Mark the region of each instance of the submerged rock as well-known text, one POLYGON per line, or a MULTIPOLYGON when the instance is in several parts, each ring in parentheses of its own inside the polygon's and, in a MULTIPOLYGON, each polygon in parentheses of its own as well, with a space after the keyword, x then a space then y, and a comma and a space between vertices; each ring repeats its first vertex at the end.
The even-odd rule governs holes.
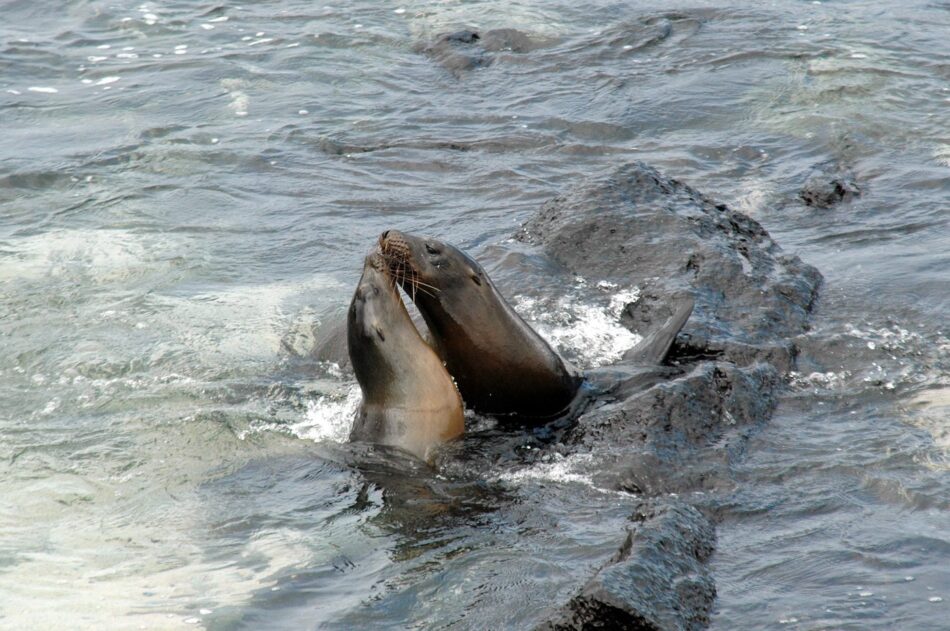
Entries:
POLYGON ((490 63, 490 59, 485 56, 484 49, 476 45, 482 37, 476 31, 466 29, 451 33, 440 35, 432 44, 416 46, 416 50, 424 54, 448 70, 455 75, 490 63))
POLYGON ((549 41, 536 38, 515 29, 505 28, 480 32, 473 29, 464 29, 438 36, 433 43, 417 46, 418 50, 457 76, 462 72, 489 65, 495 60, 498 54, 507 53, 526 53, 550 45, 549 41))
POLYGON ((799 195, 803 202, 807 205, 814 208, 827 209, 839 203, 851 201, 855 197, 859 196, 861 192, 850 170, 834 164, 816 166, 808 176, 799 195))

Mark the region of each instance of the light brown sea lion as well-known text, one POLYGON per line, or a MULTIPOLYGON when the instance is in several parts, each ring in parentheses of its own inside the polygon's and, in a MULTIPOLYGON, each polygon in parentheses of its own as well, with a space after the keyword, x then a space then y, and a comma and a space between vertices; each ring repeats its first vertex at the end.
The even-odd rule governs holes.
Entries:
POLYGON ((459 249, 447 243, 390 230, 381 235, 378 243, 392 273, 411 297, 421 313, 430 332, 430 342, 455 380, 466 406, 484 414, 515 417, 519 420, 550 419, 567 412, 583 380, 508 304, 479 264, 459 249))
POLYGON ((372 442, 401 448, 423 459, 428 459, 431 449, 462 434, 464 430, 463 404, 457 389, 438 356, 422 338, 413 324, 382 256, 375 252, 366 258, 363 271, 349 309, 347 321, 348 352, 354 372, 362 390, 363 399, 350 436, 350 440, 372 442))

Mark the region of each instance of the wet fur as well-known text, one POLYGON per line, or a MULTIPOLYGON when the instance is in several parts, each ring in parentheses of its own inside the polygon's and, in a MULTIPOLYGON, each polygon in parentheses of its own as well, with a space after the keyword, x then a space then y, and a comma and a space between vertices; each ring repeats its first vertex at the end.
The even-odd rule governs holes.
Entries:
POLYGON ((563 413, 575 398, 581 378, 508 304, 478 263, 450 244, 388 230, 380 238, 380 249, 392 274, 418 307, 430 331, 432 345, 454 378, 467 406, 481 413, 529 419, 548 419, 563 413))
POLYGON ((412 322, 386 264, 375 252, 366 259, 363 272, 349 309, 347 321, 347 341, 352 366, 364 396, 351 433, 351 440, 372 442, 399 447, 423 459, 427 459, 432 448, 462 434, 464 430, 463 403, 452 380, 439 358, 421 337, 412 322))

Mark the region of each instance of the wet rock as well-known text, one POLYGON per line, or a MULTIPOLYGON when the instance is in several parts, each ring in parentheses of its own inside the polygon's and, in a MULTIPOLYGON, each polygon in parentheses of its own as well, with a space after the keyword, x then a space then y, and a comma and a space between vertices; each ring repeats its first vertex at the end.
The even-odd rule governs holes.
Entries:
POLYGON ((470 30, 463 30, 444 35, 438 38, 437 43, 466 44, 472 44, 480 40, 480 36, 477 32, 470 30))
MULTIPOLYGON (((793 339, 805 330, 821 278, 815 269, 784 253, 757 222, 640 163, 631 163, 603 177, 594 178, 544 205, 525 226, 519 238, 537 245, 576 275, 642 288, 639 300, 625 306, 622 323, 643 334, 669 315, 674 296, 688 292, 695 300, 694 312, 674 346, 672 360, 679 364, 679 374, 661 374, 621 363, 613 368, 615 383, 608 388, 611 399, 581 414, 563 442, 583 451, 609 456, 610 450, 636 447, 671 465, 664 485, 645 484, 658 493, 684 490, 697 475, 680 461, 686 458, 704 472, 708 467, 696 455, 726 437, 742 435, 743 429, 768 420, 784 376, 793 368, 796 355, 793 339)), ((638 488, 636 465, 618 458, 618 463, 599 472, 619 490, 638 488)), ((721 461, 711 467, 722 471, 729 463, 721 461)))
POLYGON ((526 53, 550 46, 550 41, 535 38, 515 29, 506 28, 485 31, 481 36, 481 44, 486 51, 495 52, 503 52, 526 53))
POLYGON ((497 29, 481 32, 471 29, 464 29, 438 36, 435 41, 430 44, 417 47, 418 50, 457 76, 466 71, 490 65, 500 53, 526 53, 550 45, 547 40, 537 39, 515 29, 497 29))
POLYGON ((704 628, 709 623, 709 614, 717 592, 705 563, 714 549, 715 533, 712 523, 696 509, 682 503, 664 503, 653 505, 644 503, 635 511, 634 518, 639 523, 630 531, 617 553, 580 590, 567 604, 552 614, 547 621, 536 627, 537 631, 561 631, 587 629, 674 630, 691 630, 704 628))
POLYGON ((827 164, 816 166, 808 176, 799 195, 803 202, 812 208, 826 209, 843 202, 847 202, 860 195, 861 191, 856 182, 853 173, 848 169, 835 164, 827 164))
MULTIPOLYGON (((756 349, 782 345, 792 354, 789 339, 805 329, 821 278, 817 270, 784 253, 757 221, 714 202, 692 188, 640 162, 625 165, 609 175, 594 178, 545 204, 524 226, 519 239, 541 245, 548 254, 575 273, 590 278, 640 285, 644 295, 668 296, 688 290, 694 297, 697 306, 685 329, 694 344, 725 350, 737 342, 756 349)), ((653 306, 636 304, 626 310, 642 321, 653 306)))
POLYGON ((428 45, 417 47, 418 50, 451 72, 456 75, 490 63, 490 59, 486 57, 484 49, 477 45, 481 37, 475 30, 461 30, 455 32, 441 35, 432 43, 428 45))
MULTIPOLYGON (((560 452, 594 454, 595 470, 587 471, 598 487, 615 489, 660 502, 674 493, 686 498, 729 489, 736 458, 741 458, 748 434, 771 417, 783 379, 795 367, 795 338, 806 330, 822 277, 815 269, 781 250, 760 224, 639 162, 587 181, 544 205, 524 226, 518 238, 541 247, 546 254, 575 275, 641 288, 639 299, 625 306, 621 322, 642 335, 668 318, 679 296, 687 294, 695 300, 694 312, 676 341, 665 367, 637 365, 630 353, 621 362, 591 374, 600 396, 557 437, 560 452)), ((704 562, 713 546, 712 524, 686 503, 658 509, 642 522, 620 553, 541 629, 695 629, 705 626, 715 591, 704 562)))

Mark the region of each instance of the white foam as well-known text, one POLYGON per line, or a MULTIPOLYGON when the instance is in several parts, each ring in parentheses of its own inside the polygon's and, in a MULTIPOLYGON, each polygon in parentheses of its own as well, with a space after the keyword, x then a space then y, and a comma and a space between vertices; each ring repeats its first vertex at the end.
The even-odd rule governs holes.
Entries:
POLYGON ((158 238, 156 242, 145 242, 141 236, 126 231, 77 229, 48 232, 10 240, 9 245, 13 251, 16 264, 0 266, 0 280, 13 280, 30 281, 54 278, 80 278, 85 282, 108 282, 125 278, 136 270, 141 271, 154 261, 155 256, 150 253, 167 246, 164 237, 158 238))
POLYGON ((107 85, 119 81, 121 77, 115 76, 107 76, 99 80, 95 85, 107 85))
POLYGON ((791 371, 788 376, 790 385, 796 389, 807 390, 817 388, 832 390, 842 388, 847 383, 847 379, 852 375, 847 371, 835 372, 834 371, 822 372, 817 371, 806 375, 795 371, 791 371))
POLYGON ((592 454, 573 454, 566 456, 555 453, 546 461, 535 464, 529 467, 518 471, 502 473, 497 479, 501 481, 519 483, 530 480, 536 480, 563 483, 577 483, 596 488, 590 475, 578 472, 577 469, 581 469, 593 462, 594 458, 592 454))
POLYGON ((315 401, 310 401, 304 418, 298 422, 291 425, 264 421, 252 422, 246 430, 239 433, 238 438, 245 441, 248 436, 268 432, 288 433, 300 439, 318 442, 332 442, 343 443, 348 441, 354 419, 362 399, 359 384, 352 383, 343 386, 335 393, 318 397, 315 401))
POLYGON ((335 286, 339 283, 329 276, 315 275, 304 280, 233 286, 196 296, 154 296, 152 300, 160 308, 153 319, 148 323, 150 327, 172 335, 197 354, 203 360, 209 362, 257 359, 269 360, 277 356, 292 317, 284 308, 288 301, 335 286))
MULTIPOLYGON (((609 294, 594 305, 571 295, 550 299, 542 299, 520 296, 514 297, 514 307, 538 332, 545 339, 561 352, 569 356, 584 369, 605 365, 619 360, 627 350, 636 345, 643 338, 624 327, 619 320, 625 305, 639 300, 640 292, 637 287, 630 287, 609 294)), ((601 282, 596 286, 606 293, 615 289, 617 285, 601 282)), ((587 282, 578 278, 577 285, 582 286, 587 282)))
MULTIPOLYGON (((950 143, 939 145, 933 152, 933 157, 943 166, 950 167, 950 143)), ((950 103, 950 98, 946 98, 945 102, 950 103)))
POLYGON ((315 401, 309 402, 305 419, 289 428, 292 433, 299 438, 316 441, 325 441, 344 442, 348 440, 351 431, 354 418, 361 401, 361 390, 357 384, 351 384, 345 389, 334 395, 321 396, 315 401))
POLYGON ((27 88, 28 91, 38 93, 50 93, 48 94, 58 93, 58 89, 52 87, 36 86, 32 86, 27 88))
MULTIPOLYGON (((314 562, 315 551, 298 532, 284 527, 256 532, 236 553, 238 559, 255 559, 255 565, 201 560, 192 530, 201 526, 182 520, 180 506, 172 510, 177 520, 161 520, 129 526, 115 526, 110 515, 93 521, 83 516, 76 519, 61 518, 44 527, 47 538, 43 553, 24 554, 0 576, 0 587, 4 595, 4 628, 17 629, 85 628, 92 629, 192 629, 201 621, 195 617, 195 603, 212 603, 217 607, 241 606, 251 600, 256 592, 276 587, 279 577, 291 570, 314 562), (172 548, 142 542, 174 541, 172 548)), ((199 516, 207 510, 189 497, 187 508, 199 516)), ((211 609, 201 608, 199 614, 211 613, 211 609)))
POLYGON ((228 91, 231 101, 228 106, 233 111, 236 116, 243 117, 248 115, 249 97, 244 91, 248 83, 241 79, 223 79, 221 82, 222 87, 228 91))

